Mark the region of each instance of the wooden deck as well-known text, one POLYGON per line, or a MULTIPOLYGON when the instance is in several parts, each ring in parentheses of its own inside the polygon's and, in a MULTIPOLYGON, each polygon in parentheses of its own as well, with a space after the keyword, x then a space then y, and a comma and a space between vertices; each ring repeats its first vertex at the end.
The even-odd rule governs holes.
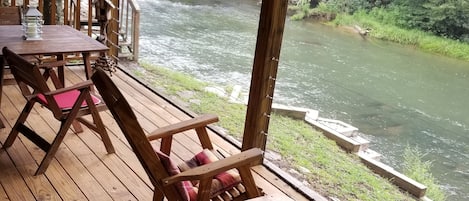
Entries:
MULTIPOLYGON (((105 149, 97 134, 84 127, 85 131, 79 134, 75 134, 70 130, 59 150, 44 175, 32 176, 45 153, 23 136, 16 140, 12 147, 6 149, 0 149, 0 200, 22 201, 29 200, 152 200, 152 189, 150 181, 128 144, 110 113, 106 112, 100 112, 116 150, 116 154, 107 154, 105 149)), ((140 124, 147 132, 162 126, 181 121, 190 117, 122 72, 118 71, 111 77, 124 93, 139 119, 140 124)), ((0 118, 4 120, 6 128, 0 130, 0 145, 6 138, 20 111, 24 107, 25 101, 16 85, 6 85, 3 89, 0 118)), ((268 195, 285 195, 294 200, 309 200, 296 191, 263 166, 257 166, 253 168, 257 184, 268 195)), ((36 106, 27 121, 32 128, 43 135, 46 139, 51 140, 60 123, 46 109, 36 106)), ((175 150, 172 156, 187 159, 194 153, 200 151, 192 132, 188 132, 183 135, 177 137, 174 146, 175 150)), ((66 69, 66 85, 80 81, 85 77, 82 65, 66 69)), ((238 149, 214 133, 210 133, 211 138, 217 148, 226 153, 237 153, 238 149)))

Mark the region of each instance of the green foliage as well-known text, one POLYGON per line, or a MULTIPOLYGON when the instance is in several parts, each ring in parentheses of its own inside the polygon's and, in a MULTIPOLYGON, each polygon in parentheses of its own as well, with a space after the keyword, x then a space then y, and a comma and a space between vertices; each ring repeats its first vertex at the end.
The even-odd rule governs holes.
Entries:
POLYGON ((289 18, 292 20, 301 20, 309 16, 310 11, 309 7, 305 6, 301 7, 295 6, 290 8, 291 11, 294 11, 294 14, 289 18))
POLYGON ((339 26, 351 26, 358 25, 361 27, 372 29, 368 36, 379 39, 417 47, 424 51, 443 55, 463 60, 469 61, 469 43, 463 43, 459 41, 446 38, 438 37, 430 33, 414 29, 413 30, 400 28, 399 26, 391 22, 396 21, 398 12, 394 11, 388 12, 388 9, 376 8, 369 12, 362 10, 356 12, 352 15, 342 14, 337 16, 335 20, 332 23, 339 26))
POLYGON ((340 10, 336 7, 334 7, 334 6, 323 2, 319 2, 318 6, 315 8, 314 8, 317 12, 330 13, 338 13, 339 11, 340 10))
POLYGON ((422 158, 426 155, 421 153, 418 147, 411 148, 410 146, 407 146, 404 152, 404 169, 403 173, 409 177, 427 186, 427 190, 426 195, 431 199, 437 201, 442 201, 446 200, 446 196, 444 192, 438 184, 436 180, 430 172, 432 164, 430 161, 422 161, 422 158))
POLYGON ((372 8, 372 3, 371 5, 369 1, 363 0, 330 0, 332 1, 328 1, 324 2, 326 3, 328 7, 334 8, 334 10, 339 11, 336 13, 342 13, 353 14, 355 11, 360 10, 368 10, 372 8))
POLYGON ((310 1, 312 0, 298 0, 296 4, 297 6, 301 7, 305 6, 309 7, 310 1))
POLYGON ((416 29, 435 34, 439 36, 450 38, 469 43, 469 1, 465 0, 451 0, 449 1, 441 0, 356 0, 328 0, 323 3, 331 10, 339 14, 347 14, 354 15, 358 12, 363 12, 368 13, 381 23, 393 25, 405 29, 416 29))
POLYGON ((399 20, 400 16, 398 9, 390 8, 387 9, 383 8, 374 8, 367 14, 375 20, 378 21, 383 24, 393 25, 397 25, 396 22, 397 21, 399 20))
POLYGON ((434 33, 438 35, 455 39, 464 40, 468 39, 469 27, 469 6, 469 2, 465 0, 454 0, 450 1, 436 0, 419 0, 415 1, 399 0, 394 2, 401 14, 398 22, 400 26, 407 28, 414 28, 434 33))
POLYGON ((310 0, 299 0, 294 6, 290 6, 289 9, 291 11, 294 13, 290 18, 292 20, 301 20, 309 16, 312 11, 312 9, 310 9, 310 0))

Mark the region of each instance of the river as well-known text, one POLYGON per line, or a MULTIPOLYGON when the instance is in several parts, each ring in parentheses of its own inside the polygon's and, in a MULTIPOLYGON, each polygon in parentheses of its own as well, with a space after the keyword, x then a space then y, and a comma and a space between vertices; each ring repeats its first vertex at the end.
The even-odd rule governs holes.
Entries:
MULTIPOLYGON (((398 170, 402 169, 402 154, 406 146, 417 146, 425 155, 424 160, 433 161, 431 172, 444 187, 449 196, 448 200, 469 200, 469 63, 418 51, 412 48, 370 39, 363 39, 357 34, 318 24, 287 20, 280 59, 274 102, 289 105, 319 110, 321 117, 338 119, 358 127, 365 137, 371 141, 371 149, 383 154, 383 162, 390 165, 398 170)), ((198 78, 221 85, 241 85, 247 91, 250 80, 257 30, 260 7, 252 0, 225 1, 219 0, 189 0, 183 1, 171 0, 138 0, 142 9, 141 26, 141 60, 190 74, 198 78)))

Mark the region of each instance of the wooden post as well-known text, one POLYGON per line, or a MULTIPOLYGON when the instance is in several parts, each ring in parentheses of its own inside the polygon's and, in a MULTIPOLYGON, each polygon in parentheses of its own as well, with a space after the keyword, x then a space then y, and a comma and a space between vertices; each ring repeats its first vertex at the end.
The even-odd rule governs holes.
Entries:
POLYGON ((74 27, 75 29, 80 30, 81 28, 81 23, 80 25, 81 17, 81 4, 80 0, 76 0, 75 3, 75 7, 73 8, 74 10, 74 27))
POLYGON ((70 18, 69 14, 70 4, 69 0, 64 0, 63 7, 64 12, 63 17, 64 17, 63 20, 64 25, 70 25, 70 18))
POLYGON ((88 0, 88 11, 87 24, 88 28, 87 32, 90 37, 92 36, 92 28, 93 12, 93 0, 88 0))
POLYGON ((117 60, 118 56, 118 52, 119 28, 119 23, 118 25, 119 17, 119 11, 118 7, 120 4, 119 5, 119 0, 112 0, 113 8, 111 8, 111 19, 109 19, 108 24, 109 22, 107 29, 107 45, 110 49, 109 50, 109 55, 113 57, 114 60, 117 60))
POLYGON ((262 2, 256 47, 253 66, 248 105, 247 110, 243 140, 242 150, 246 150, 255 147, 265 150, 273 95, 277 73, 280 52, 285 22, 288 0, 269 0, 262 2))

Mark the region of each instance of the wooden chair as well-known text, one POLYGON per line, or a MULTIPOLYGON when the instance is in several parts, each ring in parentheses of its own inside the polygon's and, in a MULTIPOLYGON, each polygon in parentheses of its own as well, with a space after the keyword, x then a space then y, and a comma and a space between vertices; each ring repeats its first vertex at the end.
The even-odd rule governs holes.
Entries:
POLYGON ((11 7, 0 7, 0 25, 20 25, 21 23, 21 16, 20 7, 16 7, 15 6, 11 7))
MULTIPOLYGON (((20 7, 13 6, 9 7, 0 7, 0 25, 21 25, 21 14, 20 7)), ((4 85, 9 84, 11 83, 7 81, 6 83, 3 83, 4 85)), ((0 60, 2 60, 1 57, 0 60)), ((9 80, 11 79, 6 79, 9 80)))
MULTIPOLYGON (((58 149, 66 134, 71 125, 73 124, 76 132, 82 132, 83 130, 78 122, 80 122, 98 133, 101 137, 108 153, 114 153, 115 151, 98 112, 106 109, 105 104, 97 97, 90 93, 90 88, 93 82, 90 80, 67 87, 63 87, 54 70, 53 63, 49 63, 40 70, 38 66, 30 63, 22 57, 14 53, 6 47, 2 48, 3 54, 20 89, 27 102, 12 129, 3 146, 4 148, 11 147, 20 132, 47 153, 46 154, 39 166, 35 174, 36 175, 44 173, 58 149), (51 144, 43 138, 37 133, 24 124, 35 103, 39 103, 42 106, 50 110, 55 118, 61 122, 60 128, 54 140, 51 144), (88 114, 92 114, 93 122, 87 120, 81 117, 88 114), (52 82, 48 82, 49 78, 52 82)), ((63 62, 55 62, 58 66, 63 65, 63 62)))
POLYGON ((206 125, 218 121, 218 117, 214 115, 204 115, 185 121, 157 129, 146 136, 130 106, 119 90, 109 77, 102 70, 98 69, 91 78, 135 153, 150 179, 155 188, 153 200, 161 200, 165 197, 169 200, 206 200, 225 199, 242 200, 259 196, 261 195, 261 191, 257 188, 251 173, 250 167, 260 163, 263 158, 261 149, 255 148, 209 163, 180 172, 180 168, 175 165, 169 157, 171 150, 171 144, 173 135, 195 128, 198 137, 204 150, 196 156, 204 156, 205 153, 212 153, 213 147, 206 130, 206 125), (227 171, 232 171, 239 172, 241 182, 245 189, 244 193, 238 197, 234 198, 232 196, 238 194, 237 189, 242 189, 242 186, 229 187, 229 189, 223 189, 223 192, 214 193, 212 190, 217 177, 223 174, 227 174, 227 171), (161 140, 160 148, 154 148, 149 141, 161 140), (199 187, 194 194, 192 183, 188 181, 200 181, 194 186, 199 187), (228 195, 226 191, 231 191, 232 195, 228 195))

